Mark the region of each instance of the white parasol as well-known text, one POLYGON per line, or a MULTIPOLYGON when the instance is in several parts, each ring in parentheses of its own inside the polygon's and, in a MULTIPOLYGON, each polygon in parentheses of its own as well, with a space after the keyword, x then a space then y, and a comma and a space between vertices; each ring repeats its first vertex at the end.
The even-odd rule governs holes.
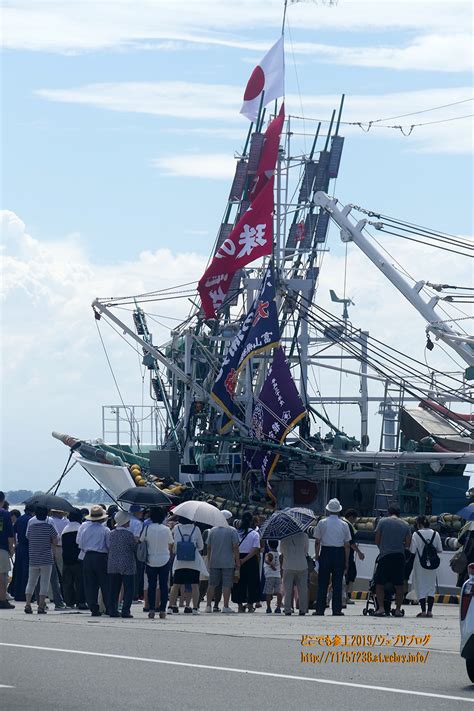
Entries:
POLYGON ((195 522, 205 524, 210 526, 227 527, 228 523, 223 513, 217 508, 205 502, 191 500, 182 503, 173 508, 171 512, 174 515, 183 517, 195 522))

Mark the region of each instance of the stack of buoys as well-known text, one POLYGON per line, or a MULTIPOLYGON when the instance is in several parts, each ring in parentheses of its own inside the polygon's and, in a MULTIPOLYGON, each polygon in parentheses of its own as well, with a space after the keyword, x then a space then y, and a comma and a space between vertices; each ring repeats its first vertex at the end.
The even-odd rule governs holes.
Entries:
MULTIPOLYGON (((359 517, 355 525, 356 529, 362 531, 374 531, 375 523, 379 520, 374 517, 359 517)), ((451 514, 442 514, 443 524, 453 531, 459 531, 461 527, 461 521, 459 516, 451 514)), ((401 518, 412 528, 416 523, 416 516, 406 516, 401 518)), ((427 517, 432 527, 439 522, 440 517, 435 515, 428 515, 427 517)))
POLYGON ((139 464, 132 464, 129 469, 130 473, 134 480, 136 486, 146 486, 147 482, 143 476, 143 472, 139 464))

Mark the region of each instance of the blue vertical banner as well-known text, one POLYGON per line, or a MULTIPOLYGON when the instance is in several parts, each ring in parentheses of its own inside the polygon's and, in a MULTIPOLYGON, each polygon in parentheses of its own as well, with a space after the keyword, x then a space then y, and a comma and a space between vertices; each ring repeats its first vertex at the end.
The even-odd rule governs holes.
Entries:
MULTIPOLYGON (((273 362, 259 396, 256 400, 253 412, 251 436, 259 440, 283 444, 288 434, 307 413, 293 379, 282 348, 278 347, 274 353, 273 362)), ((270 487, 270 479, 279 459, 280 455, 269 450, 254 448, 247 448, 244 453, 244 459, 248 469, 260 470, 268 492, 271 497, 275 499, 270 487)))
POLYGON ((222 432, 230 427, 237 412, 237 406, 235 400, 235 394, 239 375, 248 360, 258 354, 279 346, 280 338, 278 318, 275 296, 276 296, 273 265, 270 263, 265 273, 260 290, 243 322, 237 334, 233 339, 211 391, 211 396, 224 412, 222 432))

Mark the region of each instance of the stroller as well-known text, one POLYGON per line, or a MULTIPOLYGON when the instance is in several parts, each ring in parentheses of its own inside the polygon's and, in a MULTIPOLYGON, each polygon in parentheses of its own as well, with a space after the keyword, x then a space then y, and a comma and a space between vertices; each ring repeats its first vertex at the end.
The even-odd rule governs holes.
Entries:
MULTIPOLYGON (((379 610, 379 607, 376 595, 376 582, 375 582, 377 567, 379 560, 379 555, 376 559, 373 574, 369 584, 369 591, 365 607, 362 612, 365 617, 367 615, 372 616, 379 610)), ((386 615, 393 615, 396 610, 391 606, 394 599, 395 590, 392 583, 385 583, 384 604, 384 610, 386 615)), ((402 609, 401 612, 404 617, 405 611, 402 609)))

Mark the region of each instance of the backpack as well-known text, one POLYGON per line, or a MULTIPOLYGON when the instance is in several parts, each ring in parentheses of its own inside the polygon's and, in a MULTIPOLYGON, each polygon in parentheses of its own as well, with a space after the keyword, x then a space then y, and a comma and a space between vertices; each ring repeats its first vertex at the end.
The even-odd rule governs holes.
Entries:
POLYGON ((430 541, 428 541, 423 537, 419 531, 415 532, 417 533, 423 541, 424 545, 421 555, 418 553, 421 567, 428 570, 434 570, 438 568, 440 564, 440 559, 437 551, 433 544, 434 539, 436 535, 436 531, 434 531, 430 541))
POLYGON ((187 539, 186 541, 179 527, 178 531, 181 537, 181 541, 178 541, 176 545, 176 557, 178 561, 195 561, 196 548, 195 544, 191 539, 196 528, 196 526, 194 526, 190 534, 185 534, 187 539))

